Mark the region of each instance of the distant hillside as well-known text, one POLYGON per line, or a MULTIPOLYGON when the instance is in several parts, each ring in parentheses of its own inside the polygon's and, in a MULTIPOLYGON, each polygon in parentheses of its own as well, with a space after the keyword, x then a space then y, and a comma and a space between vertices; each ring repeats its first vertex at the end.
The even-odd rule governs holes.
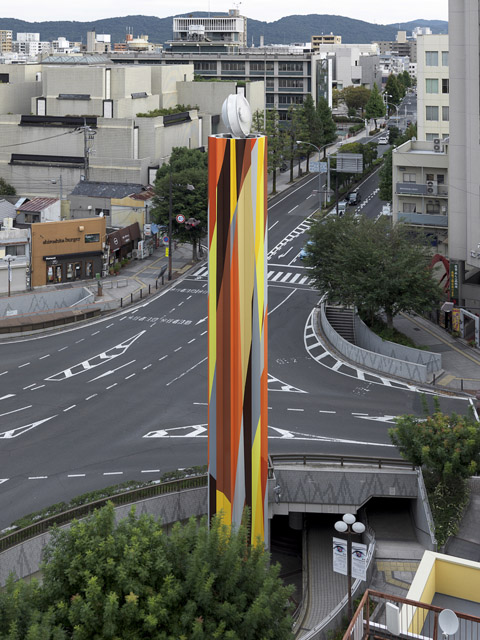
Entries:
MULTIPOLYGON (((436 20, 429 21, 421 19, 402 24, 380 25, 340 16, 311 14, 312 15, 292 15, 273 22, 266 22, 249 19, 247 28, 248 34, 248 44, 259 45, 261 34, 265 37, 265 44, 288 44, 294 42, 309 42, 312 35, 332 32, 336 35, 341 35, 343 43, 368 43, 374 40, 394 40, 398 29, 410 31, 416 26, 429 26, 434 33, 448 33, 448 22, 436 20)), ((39 32, 41 40, 52 40, 62 36, 71 41, 86 42, 86 32, 94 28, 97 33, 111 34, 113 42, 123 42, 128 29, 136 36, 148 34, 150 42, 163 43, 172 38, 172 17, 160 18, 152 16, 134 15, 84 22, 60 21, 36 22, 28 22, 10 18, 0 18, 0 29, 9 29, 13 31, 15 40, 17 32, 39 32)), ((191 16, 200 17, 206 16, 206 12, 192 12, 191 16)))

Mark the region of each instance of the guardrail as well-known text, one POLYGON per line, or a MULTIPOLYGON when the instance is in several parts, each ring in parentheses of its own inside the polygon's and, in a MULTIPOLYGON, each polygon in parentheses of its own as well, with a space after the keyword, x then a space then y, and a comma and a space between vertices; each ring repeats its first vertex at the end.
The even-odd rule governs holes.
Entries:
POLYGON ((65 511, 13 532, 0 539, 0 552, 36 536, 46 532, 53 526, 67 524, 75 519, 84 518, 105 505, 110 501, 117 506, 131 504, 146 499, 155 497, 163 494, 172 493, 187 489, 192 489, 207 486, 208 482, 208 474, 203 474, 198 476, 159 483, 117 494, 65 511))
POLYGON ((356 464, 372 466, 377 468, 390 467, 397 467, 415 470, 416 466, 405 460, 398 458, 383 457, 381 458, 365 456, 327 454, 297 453, 291 454, 270 454, 270 460, 272 466, 289 463, 300 464, 305 465, 319 463, 338 464, 342 467, 351 464, 356 464))

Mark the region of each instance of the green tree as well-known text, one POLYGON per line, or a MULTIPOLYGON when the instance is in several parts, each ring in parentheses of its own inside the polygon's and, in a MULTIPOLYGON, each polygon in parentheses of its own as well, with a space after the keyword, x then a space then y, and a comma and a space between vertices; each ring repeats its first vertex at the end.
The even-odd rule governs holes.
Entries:
POLYGON ((326 99, 322 97, 320 97, 317 102, 317 112, 321 126, 322 134, 322 145, 329 144, 337 140, 336 125, 333 119, 331 110, 326 99))
POLYGON ((207 233, 208 217, 208 158, 206 154, 197 149, 189 149, 185 147, 174 147, 172 151, 169 162, 162 165, 157 172, 154 187, 155 195, 153 201, 152 215, 159 224, 168 225, 169 216, 170 188, 170 180, 172 185, 172 202, 173 206, 172 233, 173 237, 181 242, 190 242, 192 246, 192 259, 197 260, 197 248, 200 244, 200 239, 207 233), (186 220, 193 219, 197 221, 194 227, 182 223, 177 223, 176 218, 177 214, 183 214, 186 220))
MULTIPOLYGON (((302 106, 303 115, 306 125, 306 132, 305 136, 302 140, 309 142, 320 148, 323 144, 323 128, 312 97, 309 93, 305 98, 304 102, 302 106)), ((302 150, 307 158, 307 173, 309 170, 309 161, 310 157, 314 151, 313 147, 309 145, 303 145, 302 150)))
POLYGON ((10 582, 0 598, 0 639, 57 640, 71 638, 78 640, 147 640, 215 640, 246 640, 252 638, 292 640, 289 596, 291 589, 284 586, 279 577, 279 565, 272 566, 262 544, 249 546, 246 526, 236 531, 221 524, 219 518, 214 518, 209 531, 205 517, 200 524, 193 518, 185 525, 176 524, 169 535, 164 532, 160 523, 145 514, 136 519, 133 508, 127 518, 116 523, 114 509, 111 503, 84 521, 74 522, 68 531, 56 529, 45 553, 42 585, 10 582))
MULTIPOLYGON (((402 96, 401 89, 398 82, 397 78, 394 74, 390 74, 387 79, 385 87, 384 92, 387 97, 387 102, 398 106, 402 96)), ((392 108, 391 106, 387 107, 391 110, 392 108)))
MULTIPOLYGON (((294 176, 294 164, 295 158, 299 158, 303 153, 304 144, 301 148, 296 144, 297 140, 308 140, 309 134, 306 119, 303 110, 300 105, 290 105, 287 114, 287 121, 284 133, 286 142, 285 149, 285 157, 288 159, 290 167, 290 182, 293 182, 294 176)), ((299 161, 298 166, 298 175, 301 176, 301 164, 299 161)))
POLYGON ((263 110, 256 110, 252 115, 252 126, 251 128, 252 132, 260 133, 264 134, 265 132, 264 119, 265 115, 263 110))
POLYGON ((347 86, 342 91, 344 101, 349 110, 352 109, 356 112, 356 111, 361 110, 362 114, 369 100, 371 92, 368 88, 361 86, 347 86))
POLYGON ((380 312, 384 312, 388 327, 393 327, 393 318, 400 312, 428 312, 438 304, 442 297, 441 289, 428 268, 431 257, 426 237, 420 233, 414 233, 407 225, 397 224, 392 226, 390 220, 383 217, 378 221, 365 217, 355 218, 350 214, 339 219, 329 218, 317 221, 310 229, 312 243, 306 263, 311 267, 315 287, 322 292, 326 292, 331 300, 346 305, 354 305, 362 315, 370 319, 380 312))
POLYGON ((276 194, 276 183, 277 173, 282 163, 286 149, 286 138, 285 133, 280 127, 278 110, 272 109, 267 111, 266 122, 266 134, 268 139, 267 150, 267 171, 272 174, 272 194, 276 194))
MULTIPOLYGON (((380 199, 390 202, 392 201, 392 174, 393 170, 392 159, 392 149, 390 149, 383 154, 383 164, 379 172, 379 195, 380 199)), ((389 142, 397 146, 398 146, 411 139, 417 135, 417 130, 416 125, 413 124, 408 127, 403 135, 399 135, 400 131, 396 126, 389 131, 389 142)))
POLYGON ((403 79, 403 83, 406 88, 410 88, 412 85, 412 80, 410 75, 408 71, 406 70, 404 70, 402 74, 401 74, 403 79))
POLYGON ((441 413, 437 400, 435 413, 423 419, 410 415, 399 416, 396 420, 396 427, 389 430, 390 438, 405 459, 422 468, 434 520, 437 541, 440 545, 444 544, 448 537, 456 532, 463 508, 468 498, 466 479, 477 474, 480 464, 480 431, 478 423, 471 413, 467 415, 449 415, 441 413))
POLYGON ((365 107, 365 114, 368 119, 374 119, 375 125, 375 129, 377 129, 377 119, 384 116, 386 112, 385 106, 376 84, 374 83, 373 89, 372 89, 367 103, 365 107))
POLYGON ((16 195, 16 191, 14 187, 5 181, 4 178, 0 177, 0 196, 8 195, 6 196, 12 196, 16 195))

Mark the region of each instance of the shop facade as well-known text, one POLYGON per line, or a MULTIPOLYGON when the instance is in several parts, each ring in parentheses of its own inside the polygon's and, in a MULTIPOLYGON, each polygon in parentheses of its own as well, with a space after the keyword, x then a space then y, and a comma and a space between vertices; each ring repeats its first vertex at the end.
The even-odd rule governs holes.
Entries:
POLYGON ((133 251, 138 248, 138 244, 142 239, 140 228, 138 222, 134 223, 121 229, 115 230, 108 234, 107 238, 110 252, 109 263, 110 267, 124 259, 132 257, 133 251))
POLYGON ((105 275, 106 223, 105 218, 87 218, 83 219, 69 220, 57 222, 36 223, 31 225, 32 243, 32 286, 38 286, 72 282, 80 280, 91 280, 95 278, 96 274, 105 275))

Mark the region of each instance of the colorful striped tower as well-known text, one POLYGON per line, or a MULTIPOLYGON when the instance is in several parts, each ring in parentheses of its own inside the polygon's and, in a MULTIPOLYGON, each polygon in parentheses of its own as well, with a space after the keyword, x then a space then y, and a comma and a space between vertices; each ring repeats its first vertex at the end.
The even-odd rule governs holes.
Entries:
POLYGON ((267 387, 267 243, 266 137, 253 135, 246 138, 215 136, 209 137, 209 260, 208 330, 209 458, 209 516, 222 511, 224 522, 239 525, 246 505, 251 509, 251 541, 255 542, 259 536, 266 546, 268 541, 267 486, 268 457, 267 426, 268 416, 267 387))

